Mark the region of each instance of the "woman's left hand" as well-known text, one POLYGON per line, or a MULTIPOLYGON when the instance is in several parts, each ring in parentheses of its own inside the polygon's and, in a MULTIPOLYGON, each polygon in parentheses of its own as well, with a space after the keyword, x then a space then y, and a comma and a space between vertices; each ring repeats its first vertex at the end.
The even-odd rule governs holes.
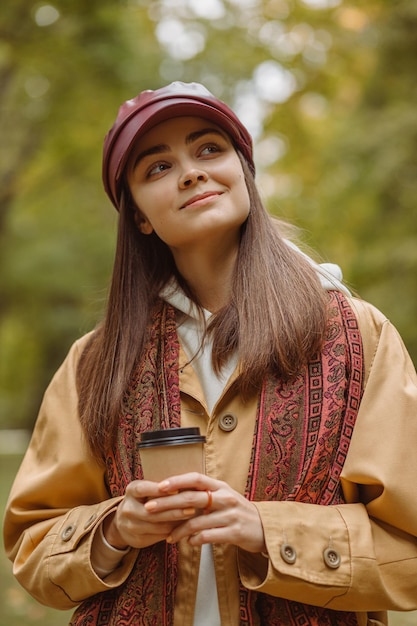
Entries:
POLYGON ((173 509, 196 509, 196 515, 176 527, 168 538, 168 542, 173 543, 187 537, 190 544, 196 546, 209 543, 232 544, 254 553, 266 551, 263 528, 259 514, 255 505, 229 486, 226 482, 220 481, 198 473, 188 473, 168 478, 159 484, 160 497, 150 499, 144 505, 149 513, 159 513, 173 509))

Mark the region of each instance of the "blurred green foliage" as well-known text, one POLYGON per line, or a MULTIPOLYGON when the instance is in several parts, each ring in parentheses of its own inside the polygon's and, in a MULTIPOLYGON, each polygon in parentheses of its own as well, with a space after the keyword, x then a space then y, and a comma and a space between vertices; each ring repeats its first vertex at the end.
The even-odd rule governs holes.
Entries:
POLYGON ((112 264, 116 215, 103 191, 100 177, 102 141, 121 103, 146 88, 156 88, 172 80, 201 81, 236 109, 254 134, 259 185, 271 211, 303 228, 306 242, 324 258, 341 264, 348 284, 384 311, 398 327, 413 358, 417 363, 417 206, 417 81, 417 5, 414 0, 304 0, 124 0, 52 0, 52 4, 23 0, 0 5, 0 397, 0 427, 32 427, 43 390, 74 340, 92 327, 101 316, 112 264))

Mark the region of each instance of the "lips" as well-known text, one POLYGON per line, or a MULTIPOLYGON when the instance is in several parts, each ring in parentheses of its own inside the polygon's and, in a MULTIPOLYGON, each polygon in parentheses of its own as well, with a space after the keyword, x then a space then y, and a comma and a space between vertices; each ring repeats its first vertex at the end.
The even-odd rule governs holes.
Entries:
POLYGON ((201 202, 203 204, 206 199, 213 198, 222 194, 224 192, 218 191, 208 191, 206 192, 201 194, 197 194, 193 196, 184 203, 180 208, 182 209, 194 204, 197 204, 201 202))

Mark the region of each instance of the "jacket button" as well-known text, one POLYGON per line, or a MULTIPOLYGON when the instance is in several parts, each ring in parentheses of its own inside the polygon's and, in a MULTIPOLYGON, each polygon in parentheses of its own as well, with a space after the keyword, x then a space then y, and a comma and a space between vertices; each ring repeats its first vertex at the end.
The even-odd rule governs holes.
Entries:
POLYGON ((284 561, 288 564, 294 564, 296 560, 297 557, 295 548, 289 544, 286 543, 281 545, 280 552, 281 556, 284 561))
POLYGON ((340 566, 341 562, 341 558, 339 553, 335 550, 331 548, 327 548, 323 553, 323 558, 325 563, 329 568, 336 569, 340 566))
POLYGON ((238 422, 237 418, 234 414, 230 413, 226 413, 219 418, 219 425, 220 429, 226 432, 228 432, 233 431, 236 427, 238 422))
POLYGON ((84 528, 85 529, 87 529, 95 520, 97 518, 97 514, 95 513, 89 517, 85 523, 84 528))
POLYGON ((70 540, 74 534, 76 529, 76 525, 75 524, 71 524, 66 527, 63 531, 61 535, 61 539, 66 542, 70 540))

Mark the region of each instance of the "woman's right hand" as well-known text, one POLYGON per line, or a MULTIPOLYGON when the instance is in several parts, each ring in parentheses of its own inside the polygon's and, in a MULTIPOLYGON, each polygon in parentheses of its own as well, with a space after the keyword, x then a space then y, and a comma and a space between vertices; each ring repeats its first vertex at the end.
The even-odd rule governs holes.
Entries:
MULTIPOLYGON (((194 516, 196 512, 195 508, 181 509, 173 509, 159 513, 149 513, 144 506, 148 499, 162 496, 158 487, 159 483, 142 480, 134 480, 127 486, 124 499, 120 503, 116 511, 105 519, 103 526, 104 536, 109 544, 118 549, 124 549, 128 547, 143 548, 166 539, 178 524, 194 516)), ((165 493, 166 497, 173 494, 165 493)))

